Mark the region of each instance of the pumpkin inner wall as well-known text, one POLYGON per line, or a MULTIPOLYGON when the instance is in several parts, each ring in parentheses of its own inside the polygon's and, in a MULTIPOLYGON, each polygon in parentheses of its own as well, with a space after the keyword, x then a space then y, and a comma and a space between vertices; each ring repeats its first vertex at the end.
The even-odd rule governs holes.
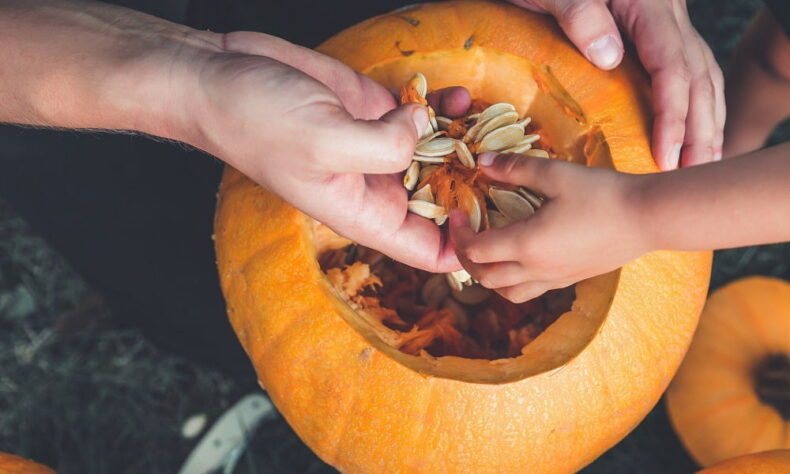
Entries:
MULTIPOLYGON (((474 47, 472 51, 462 50, 415 54, 378 64, 363 72, 385 86, 396 90, 416 72, 424 73, 432 90, 451 86, 464 85, 473 97, 489 103, 508 102, 515 106, 520 115, 529 115, 539 124, 545 137, 557 154, 573 162, 589 166, 614 167, 605 138, 595 123, 590 123, 579 106, 567 93, 547 68, 510 54, 474 47)), ((593 339, 604 322, 616 289, 620 270, 576 284, 575 299, 569 307, 562 307, 558 319, 522 349, 520 354, 511 354, 506 358, 489 359, 451 355, 435 356, 424 351, 416 355, 407 354, 397 349, 398 341, 393 339, 393 331, 378 322, 376 317, 357 307, 351 307, 346 296, 341 294, 326 280, 325 285, 337 296, 338 304, 346 321, 378 349, 410 368, 431 375, 481 383, 507 383, 561 367, 578 355, 593 339)), ((313 225, 317 259, 326 252, 344 247, 349 244, 324 227, 313 225)))

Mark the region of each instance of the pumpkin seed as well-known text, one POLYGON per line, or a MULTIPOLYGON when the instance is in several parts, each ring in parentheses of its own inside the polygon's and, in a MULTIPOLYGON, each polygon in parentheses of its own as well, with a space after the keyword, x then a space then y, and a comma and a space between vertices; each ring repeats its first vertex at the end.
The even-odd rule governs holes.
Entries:
POLYGON ((454 149, 457 155, 460 162, 465 166, 469 168, 475 168, 475 161, 473 156, 471 152, 467 146, 463 141, 456 140, 454 144, 454 149))
POLYGON ((435 274, 428 278, 421 289, 421 295, 423 302, 429 305, 439 306, 441 304, 448 298, 450 291, 447 280, 442 274, 435 274))
POLYGON ((417 144, 418 147, 425 144, 438 137, 442 136, 446 134, 446 132, 442 131, 436 131, 438 132, 433 132, 430 134, 421 138, 420 139, 417 144))
POLYGON ((521 154, 532 148, 532 144, 526 143, 528 144, 518 144, 514 146, 500 151, 503 153, 508 153, 521 154))
POLYGON ((471 275, 464 269, 459 270, 454 272, 449 273, 457 282, 462 283, 470 282, 472 279, 471 275))
POLYGON ((446 214, 445 208, 430 202, 419 200, 411 200, 407 203, 409 211, 420 216, 432 219, 440 216, 446 214))
POLYGON ((549 158, 549 154, 545 150, 539 149, 531 149, 524 152, 525 155, 534 157, 545 158, 549 158))
POLYGON ((454 144, 455 140, 451 138, 435 138, 431 140, 420 144, 419 143, 416 149, 416 155, 431 157, 446 156, 454 151, 454 144))
POLYGON ((524 135, 523 129, 517 125, 513 124, 495 130, 489 133, 479 142, 479 146, 476 152, 481 153, 487 151, 499 151, 513 146, 520 142, 524 135))
POLYGON ((481 207, 477 199, 472 198, 471 201, 471 208, 467 210, 469 220, 469 224, 471 228, 474 232, 479 232, 481 227, 482 217, 481 207))
POLYGON ((512 221, 516 221, 524 219, 534 214, 534 208, 525 198, 516 192, 511 191, 498 188, 492 186, 489 190, 489 196, 498 210, 506 217, 512 221))
POLYGON ((417 73, 409 80, 408 86, 413 86, 421 97, 425 98, 427 94, 428 88, 427 80, 423 73, 417 73))
POLYGON ((429 122, 426 127, 426 128, 420 136, 420 139, 426 138, 432 134, 436 131, 431 124, 429 120, 429 122))
POLYGON ((441 130, 446 131, 452 122, 453 120, 449 118, 441 116, 437 116, 436 118, 436 122, 438 126, 438 129, 441 130))
POLYGON ((515 112, 506 112, 491 119, 484 123, 482 127, 476 135, 475 141, 479 141, 485 137, 489 133, 499 128, 509 125, 516 124, 519 115, 515 112))
POLYGON ((420 165, 417 161, 413 161, 408 168, 403 178, 403 183, 405 188, 410 191, 414 189, 418 181, 420 173, 420 165))
POLYGON ((439 128, 435 113, 433 109, 429 106, 428 105, 429 117, 429 123, 434 131, 439 131, 439 128))
POLYGON ((493 294, 491 290, 479 285, 468 286, 459 291, 454 289, 452 290, 453 298, 461 303, 468 305, 476 305, 481 303, 488 299, 493 294))
POLYGON ((542 205, 543 199, 537 194, 523 187, 519 187, 518 192, 534 207, 532 208, 538 209, 542 205))
POLYGON ((428 202, 435 203, 434 196, 431 190, 431 185, 429 184, 422 187, 413 193, 411 197, 412 200, 416 200, 428 202))
POLYGON ((436 225, 440 226, 444 224, 447 220, 448 219, 448 215, 446 214, 444 215, 443 215, 434 219, 436 225))
POLYGON ((477 118, 479 122, 483 122, 491 119, 502 114, 509 112, 516 112, 515 106, 509 103, 497 103, 490 106, 481 112, 477 118))
POLYGON ((541 138, 542 137, 538 134, 528 134, 530 135, 525 135, 524 139, 518 144, 527 144, 527 143, 531 144, 536 142, 540 140, 541 138))
POLYGON ((463 283, 458 281, 453 275, 453 273, 448 273, 444 276, 446 276, 446 280, 449 286, 454 290, 458 291, 462 291, 463 289, 463 283))
POLYGON ((488 220, 490 228, 495 229, 501 228, 506 226, 510 224, 511 220, 506 217, 505 215, 498 211, 489 209, 487 212, 488 220))
POLYGON ((517 122, 516 123, 522 127, 523 128, 524 128, 531 123, 532 118, 529 116, 528 116, 517 122))
POLYGON ((425 163, 444 163, 446 159, 442 156, 431 157, 427 156, 418 155, 414 155, 413 158, 414 161, 425 163))

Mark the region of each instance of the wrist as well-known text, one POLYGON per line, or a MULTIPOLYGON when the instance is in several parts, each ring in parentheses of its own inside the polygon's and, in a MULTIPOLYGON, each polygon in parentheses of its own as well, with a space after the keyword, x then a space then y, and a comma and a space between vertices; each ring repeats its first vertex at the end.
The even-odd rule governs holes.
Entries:
POLYGON ((27 0, 0 5, 0 43, 7 47, 0 51, 0 101, 5 107, 0 112, 0 121, 54 127, 134 130, 179 140, 187 139, 191 131, 187 90, 194 79, 195 61, 221 49, 221 36, 205 32, 200 32, 131 10, 100 3, 27 0))
POLYGON ((626 209, 627 221, 631 223, 629 234, 633 236, 634 245, 639 255, 664 248, 660 238, 660 233, 656 231, 656 226, 653 209, 654 205, 653 190, 660 173, 650 174, 621 174, 624 205, 626 209))

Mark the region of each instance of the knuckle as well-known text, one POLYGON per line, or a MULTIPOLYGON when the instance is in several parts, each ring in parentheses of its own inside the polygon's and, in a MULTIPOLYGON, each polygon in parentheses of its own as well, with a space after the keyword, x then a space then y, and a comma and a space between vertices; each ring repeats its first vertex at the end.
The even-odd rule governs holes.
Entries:
POLYGON ((483 263, 483 252, 478 248, 472 245, 470 245, 462 249, 463 252, 466 258, 473 263, 483 263))
POLYGON ((689 85, 692 80, 693 76, 691 64, 685 50, 676 61, 671 66, 667 67, 667 71, 674 79, 689 85))
POLYGON ((486 288, 491 289, 496 288, 496 283, 492 277, 489 273, 484 272, 475 278, 478 280, 479 284, 486 288))
POLYGON ((591 0, 577 1, 568 1, 559 7, 558 11, 560 19, 567 24, 574 24, 584 22, 587 17, 586 13, 590 7, 595 7, 601 4, 600 0, 591 0))
POLYGON ((398 127, 388 127, 388 131, 381 138, 382 144, 382 148, 388 151, 388 157, 393 166, 399 169, 405 168, 411 162, 415 147, 415 142, 413 137, 409 134, 404 132, 398 127))
POLYGON ((695 93, 701 94, 703 98, 712 99, 715 94, 715 89, 713 81, 709 74, 702 74, 695 79, 693 83, 693 88, 695 93))

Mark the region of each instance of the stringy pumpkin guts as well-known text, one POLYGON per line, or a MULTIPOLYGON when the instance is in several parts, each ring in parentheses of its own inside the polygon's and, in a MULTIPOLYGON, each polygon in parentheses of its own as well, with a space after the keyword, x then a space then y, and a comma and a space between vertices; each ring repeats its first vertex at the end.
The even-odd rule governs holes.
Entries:
MULTIPOLYGON (((496 359, 519 356, 524 348, 570 307, 575 295, 573 287, 548 293, 543 297, 521 304, 514 304, 474 282, 470 274, 463 269, 444 275, 429 274, 395 262, 372 250, 354 245, 324 252, 319 260, 330 282, 352 307, 368 318, 370 323, 386 333, 388 342, 407 354, 451 355, 472 358, 496 359)), ((400 103, 419 103, 428 107, 430 121, 415 150, 414 160, 404 174, 403 185, 411 193, 407 210, 443 225, 451 209, 464 209, 474 232, 498 228, 529 217, 541 206, 544 198, 528 189, 491 180, 481 173, 476 163, 476 154, 488 150, 506 153, 522 153, 545 158, 553 157, 554 153, 532 147, 537 144, 550 151, 546 138, 532 126, 530 117, 520 118, 513 105, 506 103, 489 104, 474 99, 466 117, 454 119, 438 116, 427 102, 428 85, 424 76, 418 73, 400 90, 400 103)))
POLYGON ((451 287, 445 276, 418 270, 396 262, 373 250, 355 245, 325 252, 320 258, 320 263, 332 285, 358 313, 385 334, 384 340, 406 353, 413 355, 428 354, 435 357, 450 355, 469 358, 496 359, 520 356, 523 348, 540 334, 562 314, 569 310, 575 297, 574 287, 552 291, 540 298, 521 304, 512 303, 480 285, 462 286, 460 290, 451 287))
MULTIPOLYGON (((429 124, 417 145, 413 159, 403 178, 404 187, 411 192, 408 211, 433 220, 443 226, 451 209, 460 208, 466 212, 471 227, 475 232, 501 227, 530 216, 542 205, 543 197, 525 188, 503 183, 494 182, 481 173, 476 163, 476 154, 488 151, 507 153, 517 153, 546 158, 554 157, 543 134, 533 125, 530 117, 521 118, 513 105, 508 103, 489 104, 475 99, 466 116, 454 120, 437 115, 427 101, 428 85, 425 76, 418 72, 400 91, 400 103, 419 103, 427 106, 430 119, 429 124)), ((459 291, 463 285, 473 285, 473 280, 466 271, 461 270, 447 275, 449 284, 459 291)))

